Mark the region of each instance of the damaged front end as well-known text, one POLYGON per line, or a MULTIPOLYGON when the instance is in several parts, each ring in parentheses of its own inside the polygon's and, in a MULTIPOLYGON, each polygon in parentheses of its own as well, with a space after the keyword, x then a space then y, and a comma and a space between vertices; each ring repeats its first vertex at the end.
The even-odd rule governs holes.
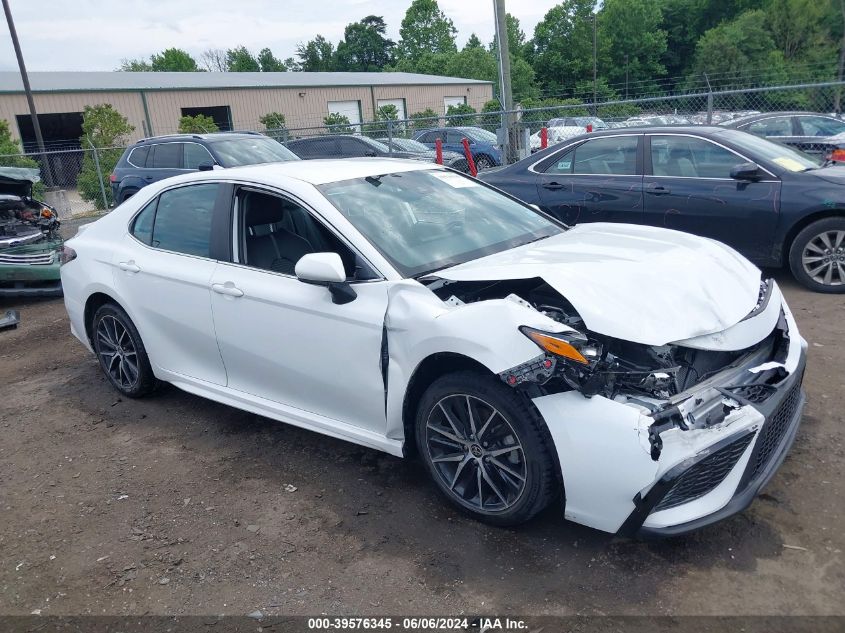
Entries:
POLYGON ((59 231, 60 223, 56 210, 32 197, 32 184, 39 179, 37 170, 20 168, 0 168, 0 296, 49 296, 61 294, 59 269, 60 249, 63 242, 59 231))

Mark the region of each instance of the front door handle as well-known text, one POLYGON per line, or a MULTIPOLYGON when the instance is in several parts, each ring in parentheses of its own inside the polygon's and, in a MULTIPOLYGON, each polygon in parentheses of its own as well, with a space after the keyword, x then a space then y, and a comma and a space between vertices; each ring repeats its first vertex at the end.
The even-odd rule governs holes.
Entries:
POLYGON ((121 270, 132 273, 137 273, 141 271, 140 267, 135 264, 134 260, 131 260, 127 262, 119 262, 118 266, 121 270))
POLYGON ((646 192, 653 195, 666 195, 671 193, 671 189, 662 185, 648 185, 646 188, 646 192))
POLYGON ((212 290, 217 293, 227 296, 236 297, 242 297, 245 293, 235 286, 233 282, 229 281, 222 284, 216 283, 212 285, 212 290))
POLYGON ((146 177, 145 175, 145 180, 150 181, 152 181, 154 176, 148 175, 146 177))
POLYGON ((566 185, 556 182, 550 182, 542 185, 544 189, 551 190, 559 190, 565 188, 566 185))

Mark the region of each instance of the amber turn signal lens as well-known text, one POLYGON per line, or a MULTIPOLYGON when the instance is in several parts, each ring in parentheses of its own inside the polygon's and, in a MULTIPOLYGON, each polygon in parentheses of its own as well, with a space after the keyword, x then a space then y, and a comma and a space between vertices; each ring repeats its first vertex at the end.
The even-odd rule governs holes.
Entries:
POLYGON ((829 156, 829 160, 839 162, 845 162, 845 149, 834 149, 829 156))
POLYGON ((589 362, 576 348, 569 343, 558 338, 538 331, 525 328, 522 332, 544 350, 550 353, 573 360, 582 364, 589 364, 589 362))

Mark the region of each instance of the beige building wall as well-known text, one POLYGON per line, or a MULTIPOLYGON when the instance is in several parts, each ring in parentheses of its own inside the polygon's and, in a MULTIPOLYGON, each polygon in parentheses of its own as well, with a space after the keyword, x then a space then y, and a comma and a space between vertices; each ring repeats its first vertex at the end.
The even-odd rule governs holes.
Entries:
MULTIPOLYGON (((379 99, 404 99, 407 115, 429 108, 440 114, 445 113, 444 97, 465 97, 467 103, 480 112, 485 102, 492 98, 492 84, 450 84, 446 85, 415 85, 339 87, 208 89, 161 91, 144 91, 153 134, 176 133, 182 107, 230 106, 233 128, 263 130, 258 118, 269 112, 280 112, 285 115, 288 129, 321 127, 330 101, 359 101, 363 121, 371 121, 374 115, 374 106, 379 99)), ((36 110, 42 114, 83 111, 85 105, 111 104, 126 117, 135 128, 130 140, 136 140, 144 136, 145 111, 140 91, 117 92, 75 92, 35 93, 36 110)), ((13 136, 20 139, 16 116, 29 114, 24 94, 0 94, 0 118, 9 121, 13 136)), ((301 134, 308 134, 309 130, 302 130, 301 134)))

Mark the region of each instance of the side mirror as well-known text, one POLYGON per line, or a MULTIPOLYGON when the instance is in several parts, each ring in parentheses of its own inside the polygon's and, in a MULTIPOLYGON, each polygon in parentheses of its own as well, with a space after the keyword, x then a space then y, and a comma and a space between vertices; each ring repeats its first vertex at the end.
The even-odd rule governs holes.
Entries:
POLYGON ((730 169, 730 177, 737 180, 755 180, 760 177, 760 166, 753 162, 749 162, 736 165, 730 169))
POLYGON ((346 281, 346 275, 342 260, 337 253, 324 252, 322 253, 312 253, 305 255, 299 259, 295 266, 295 274, 300 281, 311 284, 325 286, 330 290, 334 304, 340 304, 349 303, 357 297, 357 293, 346 281))
POLYGON ((216 164, 210 161, 203 161, 205 162, 201 162, 198 166, 198 170, 201 171, 210 171, 214 169, 216 165, 216 164))
POLYGON ((378 153, 374 150, 370 149, 365 151, 364 156, 367 157, 376 157, 378 153))

